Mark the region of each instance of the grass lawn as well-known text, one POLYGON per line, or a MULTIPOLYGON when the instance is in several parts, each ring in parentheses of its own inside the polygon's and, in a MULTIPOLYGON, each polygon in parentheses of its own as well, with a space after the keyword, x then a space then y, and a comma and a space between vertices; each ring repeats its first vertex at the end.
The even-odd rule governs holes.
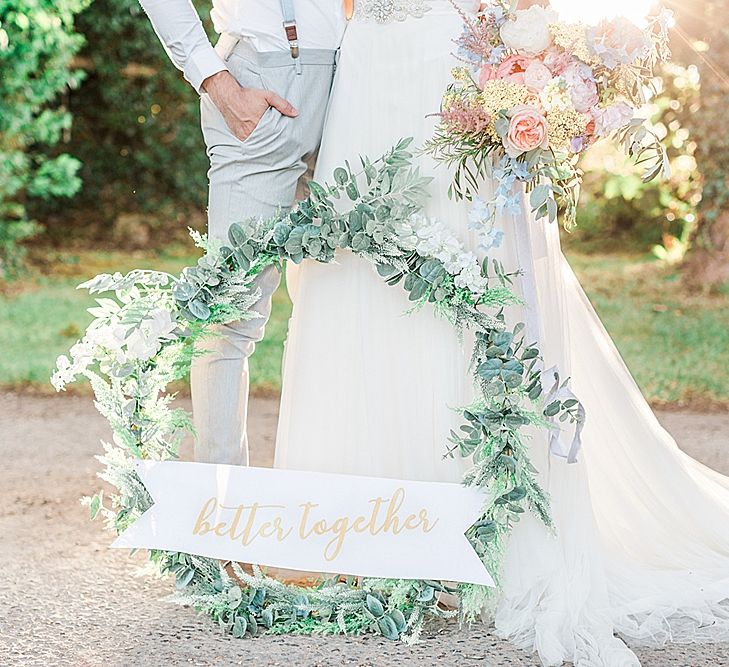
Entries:
MULTIPOLYGON (((59 253, 45 264, 53 269, 35 272, 31 278, 6 285, 4 294, 0 292, 0 339, 3 343, 0 359, 0 389, 20 389, 44 392, 55 392, 48 381, 57 356, 66 352, 81 335, 92 318, 85 310, 95 302, 85 290, 75 290, 77 285, 97 273, 130 270, 136 268, 152 268, 176 273, 197 260, 187 245, 183 250, 174 249, 157 252, 105 252, 59 253)), ((284 286, 275 295, 272 317, 266 329, 266 338, 258 346, 251 364, 252 387, 259 393, 273 393, 279 391, 281 358, 291 306, 284 286)), ((79 389, 84 390, 85 386, 79 382, 79 389)))
POLYGON ((729 408, 729 294, 725 292, 711 295, 693 292, 681 285, 675 272, 662 267, 650 256, 582 255, 568 252, 568 257, 588 295, 643 392, 654 405, 692 406, 697 409, 729 408))
MULTIPOLYGON (((707 295, 691 293, 679 285, 676 275, 658 265, 652 258, 622 255, 588 255, 570 252, 569 257, 589 295, 645 394, 653 404, 689 405, 694 407, 729 406, 729 294, 707 295)), ((196 260, 186 247, 182 250, 169 249, 159 252, 130 253, 110 252, 57 253, 29 278, 6 286, 0 297, 0 339, 3 343, 0 359, 0 389, 25 389, 52 392, 48 379, 56 357, 67 350, 80 335, 91 317, 84 311, 92 302, 87 293, 73 289, 78 283, 99 272, 147 267, 175 272, 196 260)), ((273 312, 266 334, 251 362, 252 386, 256 392, 274 392, 279 389, 281 357, 290 309, 288 297, 283 286, 275 296, 273 312)))

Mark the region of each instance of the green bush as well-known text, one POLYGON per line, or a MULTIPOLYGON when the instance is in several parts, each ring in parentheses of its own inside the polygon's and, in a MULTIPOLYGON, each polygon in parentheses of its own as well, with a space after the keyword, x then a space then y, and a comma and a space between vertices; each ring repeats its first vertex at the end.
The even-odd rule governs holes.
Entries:
POLYGON ((698 109, 699 77, 695 66, 686 67, 670 62, 662 68, 659 94, 651 102, 651 121, 667 149, 672 171, 671 179, 642 183, 641 169, 625 158, 621 151, 610 142, 601 142, 587 153, 583 162, 585 173, 577 230, 569 241, 587 250, 614 251, 628 249, 646 251, 653 247, 659 256, 672 262, 679 261, 688 247, 688 240, 696 224, 696 208, 700 199, 701 187, 695 161, 696 142, 688 128, 690 118, 698 109))
MULTIPOLYGON (((207 159, 199 125, 199 98, 168 58, 137 0, 96 0, 79 18, 77 27, 87 40, 80 59, 88 74, 83 86, 70 96, 70 107, 74 117, 74 129, 70 149, 82 162, 83 189, 75 199, 74 232, 90 233, 83 223, 101 223, 96 229, 103 236, 108 232, 110 223, 121 214, 141 214, 146 221, 168 222, 176 216, 194 208, 202 208, 205 204, 207 159)), ((199 10, 209 9, 209 2, 198 2, 199 10)))
MULTIPOLYGON (((709 44, 709 49, 700 66, 701 72, 702 104, 692 119, 692 125, 699 145, 700 167, 704 180, 700 211, 702 219, 702 241, 710 248, 716 246, 718 239, 712 239, 711 228, 721 217, 726 217, 729 207, 729 135, 725 130, 727 107, 729 96, 724 68, 729 56, 729 28, 726 21, 729 10, 729 0, 709 0, 704 7, 707 19, 705 33, 701 36, 709 44)), ((729 245, 727 238, 722 238, 721 245, 729 245)))
POLYGON ((89 0, 0 0, 0 275, 7 275, 15 271, 22 257, 20 241, 33 235, 40 226, 29 217, 28 205, 34 198, 44 200, 73 195, 80 187, 78 160, 65 153, 52 153, 53 148, 70 128, 72 116, 65 107, 57 102, 59 94, 77 86, 82 77, 80 72, 71 68, 72 59, 83 43, 83 38, 74 31, 74 16, 87 5, 89 0))

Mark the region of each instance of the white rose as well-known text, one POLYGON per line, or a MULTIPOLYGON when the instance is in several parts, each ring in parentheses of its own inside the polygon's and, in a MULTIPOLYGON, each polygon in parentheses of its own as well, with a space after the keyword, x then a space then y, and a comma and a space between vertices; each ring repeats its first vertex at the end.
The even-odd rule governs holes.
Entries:
POLYGON ((500 29, 500 35, 505 45, 519 53, 533 56, 542 53, 551 45, 552 41, 549 25, 557 21, 557 14, 554 10, 545 8, 538 5, 533 5, 529 9, 515 11, 515 20, 507 20, 500 29))
POLYGON ((158 338, 170 338, 177 325, 172 319, 169 311, 163 308, 159 308, 150 312, 146 322, 149 322, 149 327, 150 333, 158 338))
POLYGON ((159 351, 160 346, 158 340, 148 335, 140 329, 136 329, 127 337, 127 359, 143 361, 147 361, 159 351))
POLYGON ((75 366, 78 371, 84 370, 92 363, 94 355, 92 345, 86 340, 82 340, 73 345, 70 351, 71 357, 73 358, 75 366))

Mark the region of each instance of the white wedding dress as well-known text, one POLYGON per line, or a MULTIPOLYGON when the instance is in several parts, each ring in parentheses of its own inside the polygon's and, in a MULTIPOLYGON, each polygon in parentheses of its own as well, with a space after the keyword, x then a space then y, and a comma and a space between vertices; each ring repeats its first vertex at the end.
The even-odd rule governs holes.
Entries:
MULTIPOLYGON (((571 465, 549 453, 545 434, 536 432, 529 443, 531 457, 551 498, 557 534, 552 537, 538 520, 529 516, 515 527, 505 558, 500 598, 494 620, 496 633, 523 648, 537 651, 544 666, 570 661, 583 667, 639 665, 637 657, 616 634, 633 644, 729 641, 729 480, 684 455, 653 415, 561 253, 558 227, 523 215, 499 220, 506 239, 495 253, 510 270, 520 267, 526 272, 515 287, 528 299, 528 307, 507 313, 512 322, 528 321, 548 366, 557 364, 588 411, 579 462, 571 465)), ((428 480, 458 481, 469 462, 442 458, 450 429, 459 426, 462 420, 451 408, 467 405, 472 395, 468 371, 468 344, 461 344, 449 324, 435 317, 430 307, 405 315, 410 306, 403 288, 387 286, 368 262, 341 251, 334 266, 309 263, 288 267, 288 285, 294 306, 285 353, 283 391, 275 461, 277 467, 428 480)), ((453 40, 461 31, 460 19, 447 0, 406 0, 393 3, 411 15, 382 24, 362 17, 365 9, 388 7, 383 0, 365 3, 347 29, 317 170, 317 180, 329 180, 334 167, 360 155, 379 156, 401 137, 414 136, 418 145, 433 134, 441 96, 455 63, 453 40), (423 6, 431 7, 422 17, 415 16, 423 6)), ((447 222, 464 243, 476 247, 467 220, 469 205, 448 200, 449 172, 426 158, 417 158, 426 173, 434 176, 427 213, 447 222)))

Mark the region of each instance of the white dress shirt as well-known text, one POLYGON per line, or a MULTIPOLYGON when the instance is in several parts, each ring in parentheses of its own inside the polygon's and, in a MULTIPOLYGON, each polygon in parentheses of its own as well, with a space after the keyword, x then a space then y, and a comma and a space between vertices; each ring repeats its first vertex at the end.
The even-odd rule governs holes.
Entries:
MULTIPOLYGON (((201 90, 202 82, 210 75, 228 69, 209 41, 196 11, 190 0, 139 0, 171 59, 182 72, 185 78, 197 91, 201 90)), ((288 43, 284 32, 282 12, 279 0, 213 0, 211 14, 216 31, 249 38, 254 47, 261 51, 288 49, 288 43)), ((294 0, 299 43, 300 48, 335 49, 339 46, 346 22, 342 0, 294 0)))

